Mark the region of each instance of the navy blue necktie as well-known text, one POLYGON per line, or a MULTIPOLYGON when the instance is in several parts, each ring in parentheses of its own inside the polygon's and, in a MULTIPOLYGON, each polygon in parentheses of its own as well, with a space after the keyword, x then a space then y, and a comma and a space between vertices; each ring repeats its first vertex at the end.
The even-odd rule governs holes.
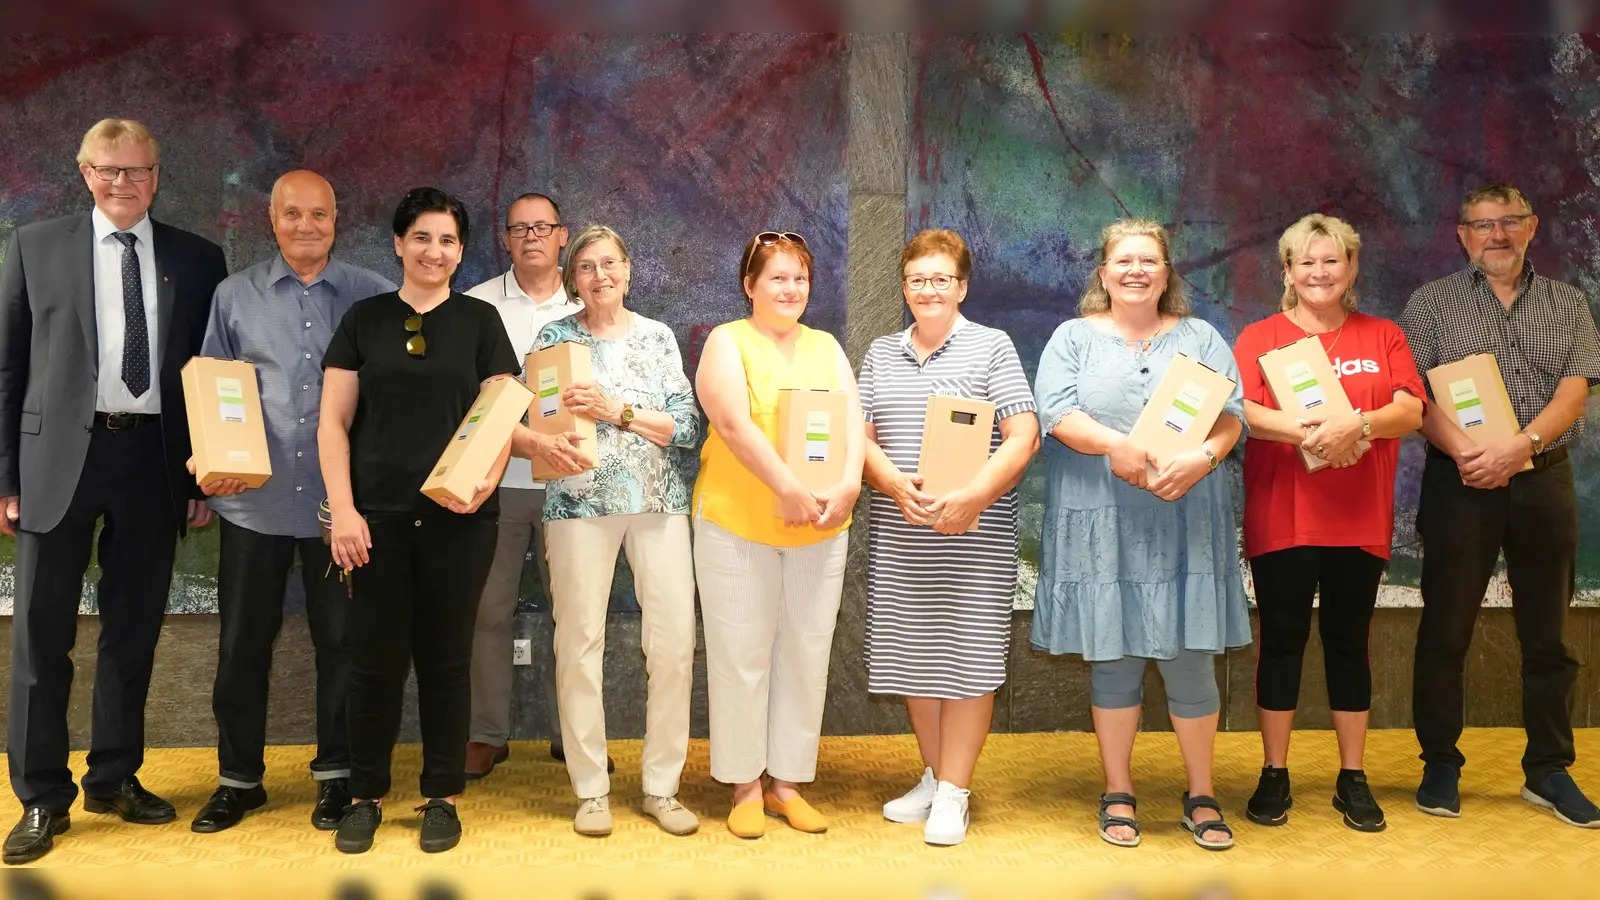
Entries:
POLYGON ((125 337, 122 352, 121 378, 134 398, 142 397, 150 388, 150 348, 140 263, 134 247, 136 236, 128 232, 118 232, 114 235, 123 245, 121 264, 125 337))

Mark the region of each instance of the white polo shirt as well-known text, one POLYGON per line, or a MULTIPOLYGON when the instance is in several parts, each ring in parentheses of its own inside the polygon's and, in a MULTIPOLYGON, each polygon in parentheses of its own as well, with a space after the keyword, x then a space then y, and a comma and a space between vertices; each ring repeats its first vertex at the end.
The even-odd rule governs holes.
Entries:
MULTIPOLYGON (((519 362, 532 351, 537 334, 549 323, 582 310, 582 302, 570 300, 563 287, 558 286, 554 293, 542 301, 536 301, 527 295, 518 282, 512 269, 469 289, 466 294, 493 304, 500 315, 519 362)), ((544 483, 533 480, 530 460, 512 457, 508 463, 499 486, 520 489, 543 489, 544 483)), ((518 377, 523 379, 524 373, 518 372, 518 377)))

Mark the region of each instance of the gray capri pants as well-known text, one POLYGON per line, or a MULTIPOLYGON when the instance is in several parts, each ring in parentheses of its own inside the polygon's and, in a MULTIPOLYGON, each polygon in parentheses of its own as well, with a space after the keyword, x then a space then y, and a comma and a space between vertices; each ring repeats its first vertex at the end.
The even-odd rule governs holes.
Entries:
MULTIPOLYGON (((1215 666, 1212 654, 1188 649, 1179 651, 1175 659, 1155 659, 1162 677, 1170 714, 1178 718, 1198 718, 1217 713, 1220 709, 1220 697, 1215 675, 1215 666)), ((1143 676, 1149 660, 1143 657, 1125 656, 1116 660, 1092 662, 1091 701, 1093 706, 1102 709, 1122 709, 1141 706, 1143 698, 1143 676)))

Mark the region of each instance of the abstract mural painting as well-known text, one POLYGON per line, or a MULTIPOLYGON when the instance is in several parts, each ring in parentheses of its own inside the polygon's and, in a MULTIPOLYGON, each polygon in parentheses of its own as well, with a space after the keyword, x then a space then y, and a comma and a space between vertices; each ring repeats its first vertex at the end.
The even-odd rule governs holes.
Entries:
MULTIPOLYGON (((1462 192, 1489 180, 1510 180, 1530 195, 1542 222, 1529 256, 1539 272, 1583 287, 1592 300, 1600 296, 1600 37, 1589 35, 1515 37, 1393 36, 1056 36, 917 37, 912 42, 908 233, 924 227, 953 227, 968 238, 976 260, 966 313, 1012 334, 1031 377, 1045 342, 1072 310, 1096 258, 1099 229, 1117 218, 1140 215, 1163 221, 1173 234, 1173 269, 1186 283, 1201 315, 1231 340, 1243 326, 1273 313, 1283 288, 1274 250, 1280 233, 1306 212, 1339 215, 1359 230, 1364 240, 1359 288, 1363 311, 1396 318, 1413 289, 1466 264, 1453 232, 1462 192)), ((1414 438, 1404 445, 1398 482, 1394 557, 1381 603, 1415 604, 1420 550, 1413 523, 1423 448, 1414 438)), ((1584 603, 1600 598, 1600 436, 1593 428, 1574 450, 1583 533, 1578 576, 1584 603)), ((1035 464, 1024 484, 1023 577, 1018 603, 1030 604, 1043 492, 1041 466, 1035 464)), ((1504 580, 1496 580, 1489 602, 1505 601, 1504 580)))
MULTIPOLYGON (((472 215, 472 236, 455 285, 462 290, 507 267, 496 234, 505 202, 527 190, 557 197, 567 224, 610 223, 628 240, 634 260, 630 306, 673 327, 690 371, 709 328, 745 314, 736 268, 748 236, 769 227, 803 233, 818 260, 808 321, 842 336, 844 323, 848 37, 815 35, 597 36, 475 36, 418 40, 362 35, 0 37, 0 201, 0 241, 18 224, 88 209, 87 193, 73 161, 84 130, 103 116, 126 116, 146 122, 162 143, 162 178, 154 216, 218 241, 235 271, 275 253, 265 213, 270 186, 282 171, 305 166, 327 175, 339 194, 339 256, 398 278, 389 227, 395 203, 409 187, 431 183, 462 197, 472 215)), ((214 610, 215 528, 181 542, 171 610, 214 610)), ((10 547, 0 545, 0 614, 10 610, 10 547)), ((631 583, 618 581, 618 597, 631 597, 631 583)))

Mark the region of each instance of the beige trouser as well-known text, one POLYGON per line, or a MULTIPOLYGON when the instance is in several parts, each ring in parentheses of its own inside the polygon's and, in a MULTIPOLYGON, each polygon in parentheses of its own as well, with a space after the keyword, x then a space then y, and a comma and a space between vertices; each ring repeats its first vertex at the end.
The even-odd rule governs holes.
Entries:
POLYGON ((606 619, 618 551, 624 550, 635 577, 635 590, 641 610, 641 641, 647 673, 646 721, 642 760, 643 792, 668 798, 677 794, 689 736, 690 700, 695 643, 694 578, 689 520, 686 515, 646 513, 546 521, 546 559, 551 582, 555 625, 556 680, 562 733, 569 775, 578 798, 604 797, 610 792, 602 686, 606 619))
POLYGON ((807 782, 814 780, 827 685, 830 654, 844 575, 849 530, 806 547, 777 547, 743 539, 702 518, 695 521, 695 565, 707 646, 711 777, 725 783, 747 783, 766 773, 782 781, 807 782))

